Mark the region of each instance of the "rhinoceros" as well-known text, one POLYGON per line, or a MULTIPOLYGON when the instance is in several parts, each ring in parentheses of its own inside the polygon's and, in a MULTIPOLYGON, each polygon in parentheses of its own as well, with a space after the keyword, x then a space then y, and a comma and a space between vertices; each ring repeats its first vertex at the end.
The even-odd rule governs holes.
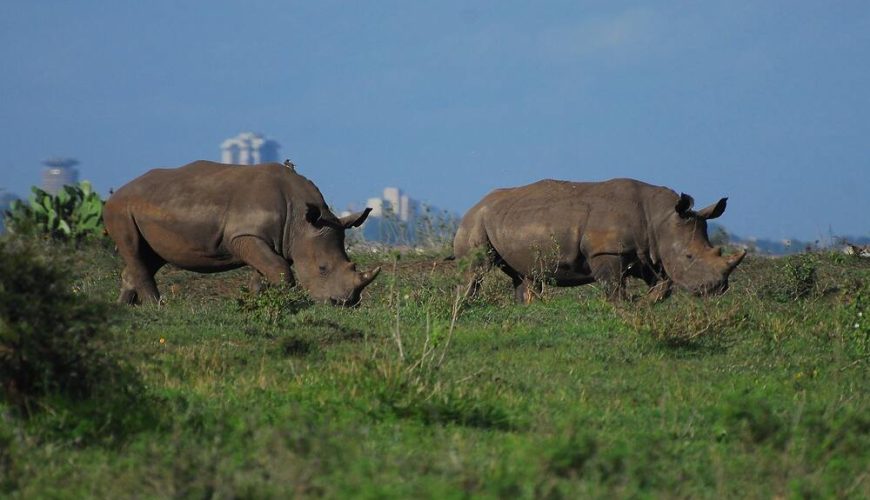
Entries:
POLYGON ((559 286, 575 286, 599 281, 611 299, 627 298, 626 281, 629 276, 645 280, 654 301, 669 296, 672 282, 698 295, 722 293, 728 288, 728 277, 745 256, 745 250, 725 257, 722 249, 711 246, 707 234, 707 221, 718 217, 725 211, 727 197, 698 211, 692 209, 694 202, 691 196, 631 179, 616 179, 600 182, 572 182, 546 179, 526 186, 494 190, 468 211, 462 219, 454 240, 453 249, 455 258, 472 257, 466 294, 476 293, 484 272, 493 266, 500 268, 513 280, 517 302, 529 303, 543 280, 559 286))
POLYGON ((119 303, 157 302, 160 296, 153 276, 164 264, 170 263, 184 269, 204 273, 221 272, 248 265, 272 283, 300 283, 315 300, 353 306, 359 302, 361 292, 377 275, 381 268, 359 273, 346 254, 344 233, 346 229, 362 225, 371 209, 338 218, 329 210, 317 186, 289 166, 273 163, 250 166, 227 165, 206 161, 197 161, 175 169, 154 169, 128 183, 111 195, 104 207, 104 223, 124 262, 119 303))

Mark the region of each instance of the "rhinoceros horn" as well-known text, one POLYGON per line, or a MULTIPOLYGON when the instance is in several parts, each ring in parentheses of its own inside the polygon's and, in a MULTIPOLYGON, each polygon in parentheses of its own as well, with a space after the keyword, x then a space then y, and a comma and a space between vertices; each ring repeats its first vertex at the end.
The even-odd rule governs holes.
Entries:
POLYGON ((729 273, 735 269, 745 257, 748 252, 744 249, 739 253, 731 255, 726 258, 726 262, 728 266, 728 271, 729 273))
POLYGON ((361 290, 367 286, 377 277, 382 268, 378 267, 373 270, 359 273, 358 276, 358 282, 357 289, 361 290))

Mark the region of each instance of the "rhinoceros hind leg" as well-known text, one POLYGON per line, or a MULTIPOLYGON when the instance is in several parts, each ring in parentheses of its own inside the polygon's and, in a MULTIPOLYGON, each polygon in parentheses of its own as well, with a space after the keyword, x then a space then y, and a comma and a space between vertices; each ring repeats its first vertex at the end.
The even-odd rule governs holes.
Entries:
POLYGON ((259 283, 259 275, 263 276, 272 284, 284 283, 295 284, 289 262, 279 255, 263 240, 254 236, 241 236, 233 239, 231 245, 236 257, 255 269, 256 279, 259 283))
POLYGON ((154 277, 157 271, 163 264, 151 258, 147 263, 136 257, 134 261, 128 262, 121 274, 121 288, 118 300, 118 303, 132 305, 146 303, 157 303, 160 297, 154 277))
POLYGON ((462 276, 462 281, 457 287, 457 293, 468 299, 476 297, 485 274, 491 270, 495 262, 499 259, 494 250, 487 242, 471 249, 465 249, 460 253, 454 255, 462 260, 460 266, 466 266, 466 269, 462 276))

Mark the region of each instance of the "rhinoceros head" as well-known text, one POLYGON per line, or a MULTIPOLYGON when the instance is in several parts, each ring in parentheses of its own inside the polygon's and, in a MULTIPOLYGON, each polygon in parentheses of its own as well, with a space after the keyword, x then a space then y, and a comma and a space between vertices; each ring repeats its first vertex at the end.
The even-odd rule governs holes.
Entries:
POLYGON ((728 287, 728 277, 745 256, 746 251, 727 256, 722 255, 723 251, 721 247, 712 247, 707 235, 707 221, 718 217, 725 211, 727 198, 722 198, 718 202, 698 211, 691 210, 694 202, 691 196, 681 194, 678 201, 668 209, 668 214, 658 229, 659 253, 665 271, 676 284, 698 295, 705 295, 723 293, 728 287))
POLYGON ((339 218, 327 210, 310 203, 306 208, 303 227, 293 245, 292 257, 296 278, 315 300, 340 305, 353 306, 359 302, 362 290, 374 280, 380 271, 380 267, 368 272, 358 272, 354 263, 349 260, 345 248, 345 230, 362 225, 371 210, 369 207, 363 211, 339 218))

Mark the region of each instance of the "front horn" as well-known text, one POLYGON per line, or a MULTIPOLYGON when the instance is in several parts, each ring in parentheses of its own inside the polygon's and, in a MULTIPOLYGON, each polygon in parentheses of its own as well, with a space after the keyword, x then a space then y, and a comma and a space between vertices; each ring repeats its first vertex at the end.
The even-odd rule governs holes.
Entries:
POLYGON ((747 249, 743 249, 740 253, 732 255, 726 258, 726 261, 728 266, 729 272, 733 271, 742 261, 745 257, 747 253, 747 249))
POLYGON ((378 267, 373 270, 365 272, 359 273, 359 282, 358 289, 361 290, 367 286, 377 277, 381 270, 381 267, 378 267))

